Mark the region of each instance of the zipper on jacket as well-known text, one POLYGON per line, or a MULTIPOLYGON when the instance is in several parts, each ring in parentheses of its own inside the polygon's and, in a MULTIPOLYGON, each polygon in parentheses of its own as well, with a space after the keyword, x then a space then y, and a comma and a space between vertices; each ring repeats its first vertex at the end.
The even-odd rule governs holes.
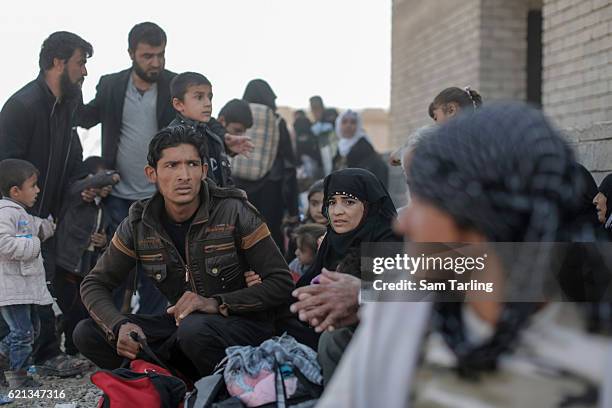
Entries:
POLYGON ((192 224, 190 224, 187 233, 185 240, 185 254, 186 260, 185 258, 186 263, 185 268, 185 274, 186 282, 188 281, 190 282, 193 289, 194 289, 194 293, 198 294, 197 287, 194 280, 193 275, 191 272, 189 265, 192 263, 190 263, 189 248, 189 238, 192 224))
MULTIPOLYGON (((168 240, 161 234, 159 234, 160 238, 173 248, 177 255, 182 265, 185 270, 185 283, 190 282, 194 293, 198 293, 194 283, 190 278, 191 278, 191 273, 190 268, 186 262, 182 257, 178 251, 178 250, 174 244, 174 243, 168 240)), ((186 247, 187 245, 187 241, 188 237, 186 237, 186 247)), ((187 256, 187 247, 186 249, 186 258, 187 256)))
MULTIPOLYGON (((145 222, 143 223, 153 230, 156 231, 160 238, 165 242, 171 247, 173 248, 179 259, 185 271, 185 283, 190 283, 191 288, 194 293, 199 294, 193 276, 190 266, 189 247, 189 237, 191 229, 194 224, 190 224, 185 239, 185 259, 183 259, 174 243, 170 240, 164 237, 162 233, 152 226, 145 222)), ((207 222, 208 218, 198 223, 195 225, 207 222)))

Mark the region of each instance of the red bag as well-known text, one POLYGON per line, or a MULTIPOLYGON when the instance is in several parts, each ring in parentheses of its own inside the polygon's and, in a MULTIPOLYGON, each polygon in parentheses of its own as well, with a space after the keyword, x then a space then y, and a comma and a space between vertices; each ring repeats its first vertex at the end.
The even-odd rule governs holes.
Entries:
POLYGON ((159 364, 157 365, 144 360, 134 360, 130 362, 129 368, 123 367, 113 370, 100 370, 91 375, 91 381, 104 392, 98 403, 98 408, 131 408, 135 407, 168 408, 182 408, 182 404, 186 391, 186 384, 171 372, 155 355, 143 339, 136 337, 141 345, 141 349, 147 357, 159 364))

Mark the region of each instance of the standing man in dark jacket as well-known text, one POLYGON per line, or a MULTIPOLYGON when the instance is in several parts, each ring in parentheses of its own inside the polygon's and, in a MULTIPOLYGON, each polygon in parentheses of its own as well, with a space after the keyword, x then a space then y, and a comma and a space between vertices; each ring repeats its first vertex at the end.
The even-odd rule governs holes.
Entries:
MULTIPOLYGON (((107 162, 109 167, 117 170, 121 176, 121 182, 115 186, 110 196, 104 200, 110 219, 112 233, 127 215, 129 207, 136 201, 149 198, 155 193, 155 186, 149 183, 144 174, 148 144, 158 130, 168 125, 174 117, 174 111, 171 104, 169 83, 175 74, 165 69, 165 56, 166 34, 159 26, 150 22, 144 22, 133 27, 128 36, 128 52, 132 62, 132 67, 117 73, 102 76, 98 84, 95 98, 79 110, 78 126, 89 128, 101 123, 102 127, 102 158, 107 162)), ((148 314, 162 314, 168 302, 154 286, 144 279, 139 279, 138 291, 140 296, 140 312, 148 314)), ((116 295, 116 302, 120 303, 124 299, 120 289, 116 295)))
MULTIPOLYGON (((76 108, 81 98, 81 87, 87 72, 85 65, 93 50, 90 44, 75 34, 67 32, 57 32, 50 35, 42 45, 39 58, 40 75, 10 97, 0 113, 0 159, 17 158, 29 161, 39 169, 40 198, 32 210, 33 215, 45 218, 51 215, 57 219, 61 206, 62 197, 66 190, 69 182, 87 175, 82 163, 82 148, 78 135, 73 128, 76 108)), ((71 376, 80 373, 83 368, 82 363, 61 353, 58 338, 55 332, 55 317, 51 306, 39 307, 41 328, 34 352, 35 363, 43 368, 39 371, 54 375, 71 376)), ((50 239, 42 248, 48 283, 54 280, 55 255, 53 243, 50 239)), ((92 201, 96 193, 86 190, 81 193, 83 200, 92 201)))
POLYGON ((233 188, 219 188, 212 182, 205 180, 208 171, 206 146, 192 127, 178 125, 161 130, 150 143, 146 174, 159 190, 150 200, 139 202, 131 207, 128 217, 119 226, 108 248, 81 286, 82 299, 92 318, 78 323, 73 340, 81 352, 100 367, 110 369, 120 366, 124 357, 135 359, 140 345, 130 335, 133 331, 146 340, 158 356, 194 380, 208 374, 225 355, 225 348, 234 345, 257 345, 274 334, 274 309, 288 302, 293 285, 287 265, 271 237, 268 228, 252 205, 247 202, 244 192, 233 188), (141 263, 148 279, 156 284, 172 304, 163 316, 124 315, 113 306, 110 292, 128 278, 128 274, 137 262, 141 263), (261 276, 261 283, 247 287, 243 274, 251 269, 261 276))

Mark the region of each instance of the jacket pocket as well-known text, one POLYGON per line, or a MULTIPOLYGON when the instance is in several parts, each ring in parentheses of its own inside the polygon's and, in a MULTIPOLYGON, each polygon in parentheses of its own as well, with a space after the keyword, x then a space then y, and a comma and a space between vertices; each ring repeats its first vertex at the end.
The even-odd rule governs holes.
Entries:
POLYGON ((163 254, 160 252, 144 253, 139 251, 138 257, 144 272, 148 277, 152 279, 158 284, 159 284, 165 281, 167 277, 167 266, 165 262, 163 254))
POLYGON ((26 261, 20 261, 20 272, 22 276, 31 276, 40 275, 45 276, 45 271, 42 257, 40 254, 38 257, 32 260, 26 261))
POLYGON ((142 262, 142 266, 145 274, 159 284, 163 282, 167 277, 167 268, 166 264, 151 264, 142 262))
POLYGON ((237 257, 235 253, 230 253, 226 254, 212 256, 205 259, 206 267, 206 273, 223 281, 231 281, 240 275, 241 269, 237 257))
POLYGON ((204 242, 204 256, 203 263, 205 274, 210 277, 214 278, 217 293, 218 292, 226 292, 235 290, 241 286, 241 282, 244 282, 243 273, 236 251, 236 247, 233 240, 220 242, 218 240, 215 242, 204 242))

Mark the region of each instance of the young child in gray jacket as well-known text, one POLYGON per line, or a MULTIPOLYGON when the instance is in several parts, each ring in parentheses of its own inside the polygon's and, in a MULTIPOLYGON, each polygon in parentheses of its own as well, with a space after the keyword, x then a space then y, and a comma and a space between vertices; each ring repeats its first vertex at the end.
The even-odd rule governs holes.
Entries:
POLYGON ((33 206, 40 190, 37 185, 38 171, 30 162, 17 159, 7 159, 0 162, 0 192, 3 197, 0 201, 0 314, 8 326, 10 331, 0 342, 0 358, 10 362, 10 369, 3 373, 11 389, 41 386, 28 375, 26 370, 32 351, 32 347, 39 328, 39 322, 35 306, 52 304, 53 300, 47 288, 40 243, 54 235, 55 225, 51 219, 43 219, 28 214, 26 209, 33 206))

